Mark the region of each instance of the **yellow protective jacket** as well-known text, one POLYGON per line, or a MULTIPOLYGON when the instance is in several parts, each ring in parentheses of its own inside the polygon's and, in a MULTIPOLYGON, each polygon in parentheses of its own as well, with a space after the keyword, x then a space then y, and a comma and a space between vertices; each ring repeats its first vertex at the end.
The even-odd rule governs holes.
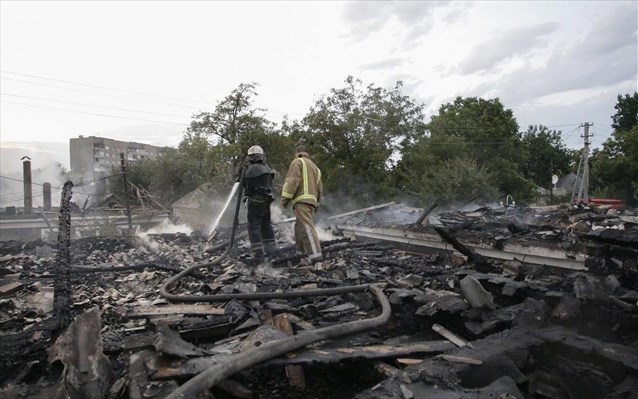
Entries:
POLYGON ((297 154, 296 158, 292 161, 287 172, 282 190, 282 204, 286 207, 290 202, 293 206, 298 202, 310 204, 318 208, 321 197, 322 191, 321 171, 310 159, 308 153, 302 152, 297 154))

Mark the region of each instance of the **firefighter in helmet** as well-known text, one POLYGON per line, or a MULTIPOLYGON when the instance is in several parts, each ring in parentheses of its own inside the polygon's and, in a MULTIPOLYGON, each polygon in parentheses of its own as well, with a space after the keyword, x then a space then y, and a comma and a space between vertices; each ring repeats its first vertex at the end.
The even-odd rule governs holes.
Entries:
POLYGON ((249 239, 254 263, 257 264, 265 262, 265 256, 271 257, 276 255, 275 236, 271 216, 270 206, 274 199, 273 190, 273 185, 274 171, 266 164, 266 160, 263 149, 259 145, 254 145, 248 149, 248 164, 244 172, 243 188, 246 199, 248 228, 249 239))

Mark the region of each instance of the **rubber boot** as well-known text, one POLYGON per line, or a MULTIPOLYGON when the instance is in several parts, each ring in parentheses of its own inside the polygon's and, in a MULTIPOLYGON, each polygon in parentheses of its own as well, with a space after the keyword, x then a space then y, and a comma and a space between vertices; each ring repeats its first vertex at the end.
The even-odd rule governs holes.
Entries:
POLYGON ((265 257, 263 251, 260 250, 258 251, 253 252, 253 255, 251 259, 252 263, 256 266, 265 262, 265 257))
POLYGON ((265 244, 265 251, 266 255, 269 259, 273 259, 278 257, 279 255, 279 251, 275 244, 265 244))

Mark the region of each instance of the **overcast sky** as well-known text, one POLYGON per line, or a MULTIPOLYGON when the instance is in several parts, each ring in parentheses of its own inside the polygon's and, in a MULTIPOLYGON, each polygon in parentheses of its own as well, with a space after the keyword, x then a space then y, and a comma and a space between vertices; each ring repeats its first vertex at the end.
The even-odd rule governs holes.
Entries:
POLYGON ((317 98, 342 85, 348 74, 370 83, 391 88, 396 80, 403 80, 406 93, 427 106, 428 117, 457 96, 499 97, 505 106, 512 109, 523 131, 529 124, 543 124, 563 131, 567 145, 576 148, 582 144, 580 122, 593 122, 593 146, 599 146, 610 135, 610 118, 618 94, 633 93, 638 87, 638 13, 635 1, 590 1, 392 2, 282 1, 236 2, 104 1, 33 2, 1 0, 0 4, 1 96, 0 133, 2 154, 1 173, 21 169, 20 156, 31 155, 34 168, 51 159, 68 165, 68 139, 84 134, 159 145, 177 145, 193 113, 211 108, 242 82, 259 83, 256 105, 268 109, 266 116, 277 123, 285 114, 291 119, 302 118, 317 98))

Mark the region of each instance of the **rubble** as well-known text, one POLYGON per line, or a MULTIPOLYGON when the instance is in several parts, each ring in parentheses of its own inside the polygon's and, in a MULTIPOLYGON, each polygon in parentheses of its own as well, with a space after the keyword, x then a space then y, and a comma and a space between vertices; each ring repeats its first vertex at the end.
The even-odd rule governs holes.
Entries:
POLYGON ((229 398, 411 398, 438 397, 461 398, 619 398, 638 393, 638 342, 637 225, 632 211, 610 212, 600 208, 553 208, 549 209, 491 208, 433 214, 434 206, 426 210, 390 203, 333 216, 327 220, 336 238, 322 243, 325 256, 320 265, 302 265, 293 245, 284 244, 279 234, 280 255, 267 266, 251 265, 241 232, 232 246, 234 232, 220 230, 213 245, 197 234, 157 234, 134 238, 84 238, 67 242, 0 242, 0 397, 45 397, 63 393, 69 397, 116 398, 214 397, 229 398), (69 295, 66 302, 56 301, 53 288, 69 295), (68 311, 69 325, 59 324, 68 311), (68 273, 60 267, 68 262, 68 273))

